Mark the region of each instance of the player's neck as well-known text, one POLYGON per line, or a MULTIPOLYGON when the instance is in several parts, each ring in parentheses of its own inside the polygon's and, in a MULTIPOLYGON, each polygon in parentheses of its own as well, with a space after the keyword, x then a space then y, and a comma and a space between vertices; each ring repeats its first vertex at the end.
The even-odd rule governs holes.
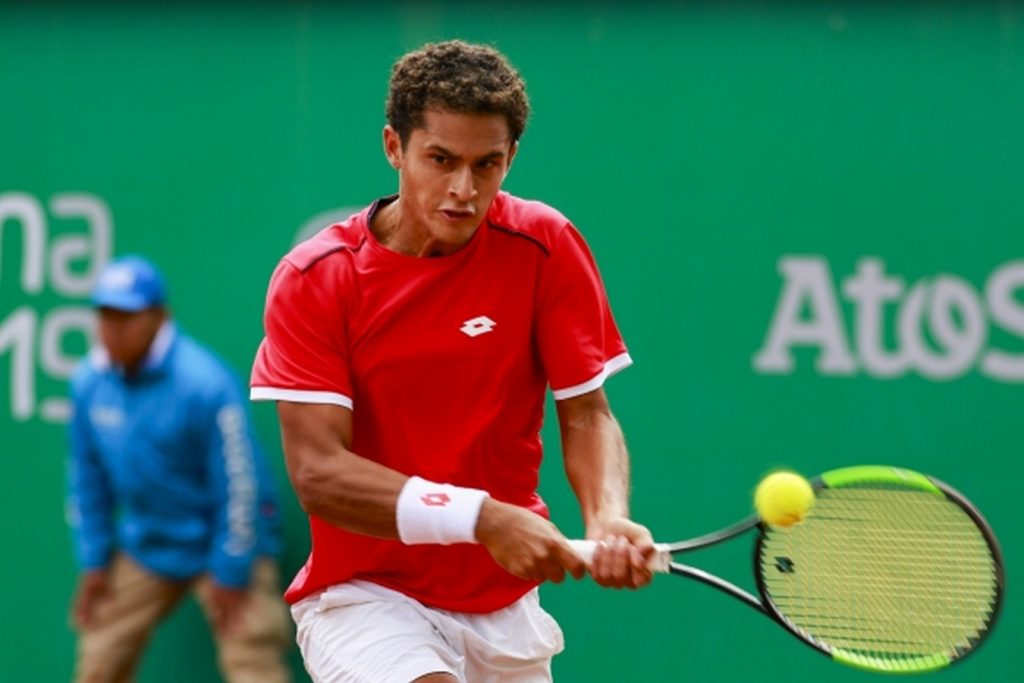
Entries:
POLYGON ((380 244, 389 250, 406 255, 424 258, 450 255, 465 245, 454 245, 440 241, 434 237, 426 226, 419 222, 405 218, 408 212, 403 212, 400 198, 380 208, 371 220, 370 229, 380 244))

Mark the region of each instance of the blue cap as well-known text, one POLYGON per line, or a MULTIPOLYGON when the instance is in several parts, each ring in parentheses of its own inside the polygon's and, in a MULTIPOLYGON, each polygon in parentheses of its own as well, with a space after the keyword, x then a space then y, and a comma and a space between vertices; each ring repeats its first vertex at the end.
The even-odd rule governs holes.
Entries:
POLYGON ((106 265, 100 275, 92 294, 92 301, 95 306, 130 312, 135 312, 161 305, 165 302, 166 292, 162 277, 153 264, 140 256, 127 256, 115 260, 106 265))

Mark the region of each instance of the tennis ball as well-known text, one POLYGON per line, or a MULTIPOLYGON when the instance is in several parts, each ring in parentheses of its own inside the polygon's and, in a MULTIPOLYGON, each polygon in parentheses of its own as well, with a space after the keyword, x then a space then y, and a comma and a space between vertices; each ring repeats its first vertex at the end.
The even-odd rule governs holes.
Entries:
POLYGON ((756 488, 754 499, 755 507, 761 519, 769 525, 781 527, 788 527, 802 520, 814 503, 815 497, 812 487, 807 480, 795 472, 779 471, 771 474, 763 479, 756 488))

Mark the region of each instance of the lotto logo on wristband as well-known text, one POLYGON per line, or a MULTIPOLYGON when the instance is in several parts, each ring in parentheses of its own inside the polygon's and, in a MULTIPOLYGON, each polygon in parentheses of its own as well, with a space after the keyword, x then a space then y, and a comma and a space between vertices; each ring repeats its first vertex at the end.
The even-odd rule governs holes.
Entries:
POLYGON ((449 496, 445 493, 429 493, 420 497, 424 505, 431 506, 446 506, 451 500, 449 496))
POLYGON ((476 543, 475 528, 483 501, 488 495, 486 491, 433 482, 414 476, 408 479, 399 495, 396 507, 396 525, 400 540, 406 544, 439 544, 476 543))

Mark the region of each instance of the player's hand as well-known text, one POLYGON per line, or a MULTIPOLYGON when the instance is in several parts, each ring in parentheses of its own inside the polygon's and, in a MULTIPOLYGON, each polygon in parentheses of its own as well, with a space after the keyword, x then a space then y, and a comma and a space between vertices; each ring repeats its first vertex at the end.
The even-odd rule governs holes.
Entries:
POLYGON ((588 530, 587 539, 598 542, 589 570, 596 583, 604 587, 636 589, 646 585, 652 580, 653 573, 647 564, 656 552, 652 535, 647 528, 623 517, 614 517, 595 524, 588 530))
POLYGON ((551 522, 526 509, 488 498, 484 501, 476 527, 476 537, 488 550, 497 563, 510 573, 523 580, 562 582, 567 572, 577 579, 582 578, 586 571, 586 565, 572 549, 565 538, 551 522))
POLYGON ((86 629, 94 624, 97 604, 108 594, 108 571, 104 569, 86 571, 80 576, 73 601, 71 613, 72 624, 79 630, 86 629))
POLYGON ((236 629, 242 618, 242 613, 245 607, 248 597, 246 589, 222 586, 214 582, 210 596, 210 607, 211 611, 210 618, 217 633, 222 635, 236 629))

